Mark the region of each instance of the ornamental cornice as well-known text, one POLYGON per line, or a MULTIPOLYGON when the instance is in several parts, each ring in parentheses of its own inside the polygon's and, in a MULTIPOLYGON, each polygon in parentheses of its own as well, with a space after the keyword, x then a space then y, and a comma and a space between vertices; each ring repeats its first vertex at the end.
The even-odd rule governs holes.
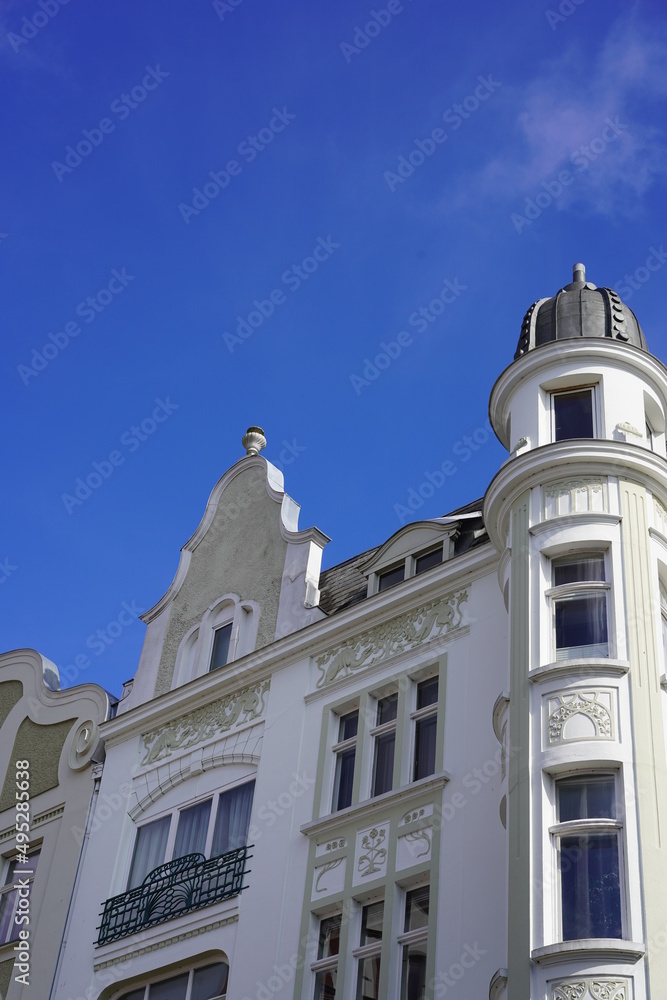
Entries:
MULTIPOLYGON (((606 439, 573 439, 542 445, 507 461, 496 474, 487 489, 484 501, 484 522, 491 539, 499 553, 505 549, 511 506, 523 492, 546 483, 551 483, 560 472, 565 477, 572 479, 594 476, 630 477, 654 493, 658 492, 660 501, 667 504, 667 460, 643 446, 606 439)), ((591 520, 596 517, 596 513, 590 513, 591 520)))
POLYGON ((315 662, 320 674, 316 684, 318 689, 328 686, 338 679, 360 671, 379 661, 404 652, 416 645, 422 645, 460 626, 463 617, 461 607, 468 599, 468 590, 461 590, 429 603, 413 611, 409 611, 381 623, 315 658, 315 662))
POLYGON ((265 680, 203 706, 166 724, 142 735, 145 753, 140 766, 146 766, 170 756, 177 751, 193 747, 223 733, 257 719, 263 714, 265 707, 265 697, 269 689, 269 681, 265 680))

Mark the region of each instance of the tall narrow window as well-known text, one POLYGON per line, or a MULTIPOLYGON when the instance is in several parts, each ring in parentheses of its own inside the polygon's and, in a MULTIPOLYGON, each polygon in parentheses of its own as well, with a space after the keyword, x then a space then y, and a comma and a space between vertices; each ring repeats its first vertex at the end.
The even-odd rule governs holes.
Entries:
POLYGON ((340 717, 339 726, 338 742, 333 748, 336 757, 332 809, 336 811, 351 806, 356 752, 356 741, 358 726, 358 711, 354 711, 340 717))
POLYGON ((438 678, 434 677, 417 684, 416 712, 412 713, 415 721, 415 743, 413 775, 413 781, 429 776, 435 772, 435 757, 437 726, 438 678))
POLYGON ((248 835, 255 785, 255 781, 246 783, 221 794, 219 798, 211 852, 213 858, 229 851, 235 850, 246 845, 248 841, 248 835))
POLYGON ((376 725, 371 734, 374 739, 374 755, 372 785, 371 795, 375 796, 391 790, 393 785, 393 779, 396 733, 396 727, 398 695, 392 694, 377 701, 376 725))
POLYGON ((553 440, 558 441, 575 438, 594 438, 594 396, 592 387, 563 392, 556 392, 552 394, 553 408, 553 440))
POLYGON ((205 854, 207 834, 211 809, 211 799, 205 801, 180 811, 179 816, 173 858, 178 858, 193 853, 205 854))
POLYGON ((607 611, 609 587, 605 577, 605 560, 603 554, 593 554, 552 560, 553 588, 551 592, 554 608, 555 646, 557 660, 584 657, 609 656, 607 611))
POLYGON ((214 635, 213 648, 209 670, 215 670, 227 664, 229 656, 232 627, 231 622, 216 629, 214 635))
POLYGON ((138 828, 128 884, 128 890, 140 885, 147 875, 157 867, 164 863, 171 820, 171 816, 166 816, 138 828))
POLYGON ((615 781, 614 775, 585 775, 556 781, 558 826, 554 830, 558 853, 561 889, 561 920, 563 940, 587 938, 622 938, 620 859, 620 841, 621 825, 617 819, 615 781))
POLYGON ((27 882, 28 898, 31 891, 40 852, 37 850, 28 855, 26 864, 15 858, 9 859, 6 863, 6 870, 4 880, 4 884, 0 889, 0 946, 18 939, 19 931, 23 925, 15 922, 19 900, 19 884, 24 887, 27 882))
POLYGON ((338 957, 340 949, 341 915, 339 914, 321 920, 319 933, 317 961, 311 967, 315 974, 315 984, 313 1000, 336 1000, 338 957))
POLYGON ((358 959, 358 966, 356 1000, 380 1000, 379 986, 384 910, 384 902, 380 901, 363 907, 360 946, 354 953, 354 957, 358 959))
POLYGON ((426 985, 427 944, 429 913, 429 887, 425 886, 409 891, 406 895, 404 932, 399 938, 399 943, 402 947, 401 978, 401 987, 400 1000, 424 1000, 426 985))

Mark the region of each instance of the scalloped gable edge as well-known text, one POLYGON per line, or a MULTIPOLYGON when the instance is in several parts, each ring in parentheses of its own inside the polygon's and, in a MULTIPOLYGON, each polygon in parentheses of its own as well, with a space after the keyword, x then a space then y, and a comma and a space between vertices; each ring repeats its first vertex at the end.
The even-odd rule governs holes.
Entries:
MULTIPOLYGON (((54 663, 32 648, 22 648, 0 654, 0 683, 9 680, 19 680, 23 686, 23 696, 32 695, 44 706, 50 708, 64 708, 81 701, 82 696, 88 697, 98 703, 101 712, 98 722, 102 722, 108 718, 111 705, 111 695, 97 683, 89 682, 60 690, 58 668, 54 663), (32 668, 30 673, 26 673, 26 665, 32 668), (57 684, 54 688, 54 678, 57 684)), ((77 709, 77 715, 81 714, 77 709)))
POLYGON ((331 539, 316 527, 312 527, 298 531, 298 520, 301 506, 284 492, 284 478, 282 472, 261 456, 244 456, 222 476, 211 491, 204 514, 195 532, 182 547, 178 568, 172 582, 162 597, 149 609, 139 617, 146 625, 154 620, 175 598, 184 582, 189 568, 192 554, 206 534, 215 516, 220 499, 226 488, 237 476, 253 467, 265 469, 265 483, 268 497, 281 506, 280 527, 281 536, 286 542, 299 544, 312 541, 317 543, 323 548, 331 539))

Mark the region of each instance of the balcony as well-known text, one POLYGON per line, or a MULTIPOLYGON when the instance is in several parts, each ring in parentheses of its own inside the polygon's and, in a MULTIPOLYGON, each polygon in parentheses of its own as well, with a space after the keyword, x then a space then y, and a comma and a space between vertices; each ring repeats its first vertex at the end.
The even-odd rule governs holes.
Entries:
POLYGON ((108 899, 104 905, 97 943, 100 946, 189 912, 238 895, 242 890, 250 846, 245 846, 208 860, 201 854, 190 854, 156 868, 148 874, 140 886, 108 899))

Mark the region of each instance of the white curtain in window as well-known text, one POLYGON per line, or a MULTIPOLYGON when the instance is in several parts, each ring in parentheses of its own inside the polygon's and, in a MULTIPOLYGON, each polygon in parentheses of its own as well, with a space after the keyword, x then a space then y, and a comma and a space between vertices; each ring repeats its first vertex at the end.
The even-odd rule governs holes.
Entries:
POLYGON ((212 856, 216 856, 246 845, 250 820, 255 783, 252 781, 220 795, 212 848, 212 856))
POLYGON ((148 873, 157 867, 164 863, 171 816, 167 816, 139 828, 137 835, 128 886, 131 889, 141 884, 148 873))
POLYGON ((183 810, 180 812, 174 850, 173 859, 179 858, 192 853, 205 853, 206 842, 211 806, 210 799, 183 810))

